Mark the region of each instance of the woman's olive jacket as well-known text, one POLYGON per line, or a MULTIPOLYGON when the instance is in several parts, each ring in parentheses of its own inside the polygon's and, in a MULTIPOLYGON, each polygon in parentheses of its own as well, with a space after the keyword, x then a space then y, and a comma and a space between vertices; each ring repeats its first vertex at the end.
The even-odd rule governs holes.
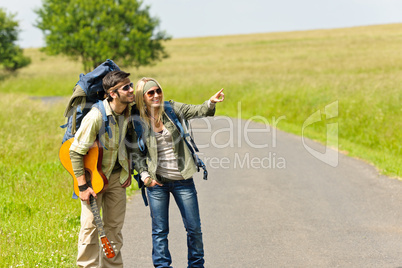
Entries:
MULTIPOLYGON (((162 118, 162 121, 166 129, 171 133, 174 147, 173 149, 176 157, 179 170, 184 179, 188 179, 192 177, 195 172, 197 172, 197 168, 190 151, 175 125, 164 111, 162 118)), ((158 162, 157 143, 154 131, 150 128, 144 128, 143 133, 144 140, 147 147, 147 155, 142 157, 137 145, 133 150, 135 168, 140 175, 144 171, 148 171, 152 179, 157 180, 156 173, 158 162)), ((172 101, 169 101, 175 113, 181 122, 183 119, 190 120, 188 119, 199 118, 209 116, 213 116, 215 113, 215 108, 208 108, 208 101, 206 101, 200 105, 195 105, 180 103, 172 101)))

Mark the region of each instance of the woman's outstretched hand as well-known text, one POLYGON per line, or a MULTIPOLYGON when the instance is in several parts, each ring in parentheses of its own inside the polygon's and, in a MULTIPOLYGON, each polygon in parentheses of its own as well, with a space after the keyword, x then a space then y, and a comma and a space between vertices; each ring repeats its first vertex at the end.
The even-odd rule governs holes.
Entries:
POLYGON ((224 95, 223 90, 224 90, 223 88, 214 95, 210 98, 210 100, 212 103, 216 103, 221 102, 224 100, 224 95))

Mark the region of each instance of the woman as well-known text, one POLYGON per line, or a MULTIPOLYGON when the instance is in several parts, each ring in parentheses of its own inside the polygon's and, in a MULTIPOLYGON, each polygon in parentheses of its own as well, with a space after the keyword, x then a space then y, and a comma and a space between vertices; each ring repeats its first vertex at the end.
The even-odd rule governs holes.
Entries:
MULTIPOLYGON (((185 142, 181 137, 173 122, 168 118, 164 111, 164 101, 162 88, 156 80, 151 78, 143 78, 136 84, 136 103, 141 119, 144 123, 144 141, 147 147, 146 160, 147 167, 140 167, 138 171, 141 175, 147 190, 152 220, 152 239, 153 243, 152 258, 155 267, 170 267, 172 261, 168 246, 168 236, 169 230, 168 215, 170 194, 171 192, 179 208, 187 233, 188 259, 188 267, 204 267, 204 254, 197 194, 192 176, 198 170, 185 142)), ((191 105, 169 101, 179 119, 189 119, 198 117, 213 116, 215 112, 215 104, 224 100, 223 88, 201 105, 191 105)))

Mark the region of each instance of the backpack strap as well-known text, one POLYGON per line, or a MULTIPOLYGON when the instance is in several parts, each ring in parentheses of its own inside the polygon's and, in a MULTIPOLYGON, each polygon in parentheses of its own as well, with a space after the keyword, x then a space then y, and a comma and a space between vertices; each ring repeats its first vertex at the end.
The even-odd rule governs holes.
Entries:
MULTIPOLYGON (((134 179, 137 181, 138 187, 140 190, 141 188, 141 192, 145 207, 146 206, 148 206, 148 200, 147 200, 145 188, 146 188, 143 181, 142 182, 141 177, 139 173, 135 174, 133 174, 134 179)), ((134 162, 133 162, 132 163, 133 168, 135 164, 134 162)), ((132 168, 132 172, 134 172, 133 170, 132 168)))
POLYGON ((166 115, 169 117, 176 126, 181 136, 184 140, 192 155, 197 167, 197 168, 199 172, 201 167, 202 168, 204 172, 203 179, 207 180, 208 173, 205 165, 201 159, 200 159, 196 153, 196 152, 200 152, 199 151, 193 139, 190 134, 186 131, 184 130, 183 126, 180 121, 173 109, 169 101, 165 101, 164 103, 164 107, 166 115))
MULTIPOLYGON (((137 136, 137 143, 141 153, 145 156, 147 152, 147 148, 145 143, 144 140, 144 130, 141 119, 140 118, 139 112, 135 105, 134 105, 131 110, 131 118, 133 126, 137 136)), ((140 174, 136 173, 138 174, 133 174, 134 178, 137 182, 138 186, 141 190, 142 196, 144 203, 145 206, 148 206, 148 203, 146 195, 145 187, 140 175, 140 174)), ((135 162, 131 160, 132 172, 134 172, 135 162)))
POLYGON ((138 110, 136 107, 136 105, 134 105, 131 110, 131 116, 130 118, 134 127, 137 137, 137 143, 140 150, 143 155, 146 155, 147 151, 147 149, 146 145, 144 141, 144 129, 142 120, 140 119, 140 115, 138 110))
MULTIPOLYGON (((204 172, 203 179, 207 180, 208 173, 205 165, 195 152, 200 152, 191 136, 188 132, 184 130, 183 126, 174 111, 172 106, 171 106, 170 102, 166 101, 165 100, 164 105, 165 112, 167 115, 175 125, 179 132, 181 137, 183 138, 187 145, 189 149, 196 164, 198 171, 202 168, 204 172)), ((138 109, 133 105, 132 110, 131 118, 137 137, 137 144, 142 154, 146 156, 147 150, 146 144, 144 141, 144 130, 142 121, 141 121, 138 109)), ((140 174, 135 174, 134 177, 138 184, 138 186, 141 190, 143 199, 145 206, 148 206, 148 202, 146 196, 145 186, 140 177, 140 174)), ((134 170, 135 163, 132 160, 132 170, 134 170)))
POLYGON ((144 143, 143 127, 141 123, 141 121, 134 119, 133 118, 134 128, 137 135, 137 143, 140 150, 143 155, 146 155, 147 152, 147 148, 145 142, 144 143))
MULTIPOLYGON (((112 133, 111 129, 109 125, 109 122, 113 123, 111 124, 116 124, 116 123, 112 115, 107 116, 106 113, 105 107, 104 106, 103 101, 99 100, 94 104, 91 106, 94 107, 98 109, 101 113, 102 117, 102 126, 100 130, 98 135, 99 137, 105 133, 107 132, 109 136, 109 138, 112 138, 112 133)), ((104 144, 103 145, 100 138, 99 140, 103 147, 107 150, 107 149, 104 144)))

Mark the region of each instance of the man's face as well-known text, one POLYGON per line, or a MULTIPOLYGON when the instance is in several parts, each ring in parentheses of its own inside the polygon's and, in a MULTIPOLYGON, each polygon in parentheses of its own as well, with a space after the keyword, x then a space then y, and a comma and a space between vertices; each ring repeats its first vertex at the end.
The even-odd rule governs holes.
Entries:
POLYGON ((116 92, 117 97, 116 100, 123 104, 129 104, 133 102, 134 102, 134 93, 133 84, 132 82, 128 82, 128 83, 117 89, 116 92))

